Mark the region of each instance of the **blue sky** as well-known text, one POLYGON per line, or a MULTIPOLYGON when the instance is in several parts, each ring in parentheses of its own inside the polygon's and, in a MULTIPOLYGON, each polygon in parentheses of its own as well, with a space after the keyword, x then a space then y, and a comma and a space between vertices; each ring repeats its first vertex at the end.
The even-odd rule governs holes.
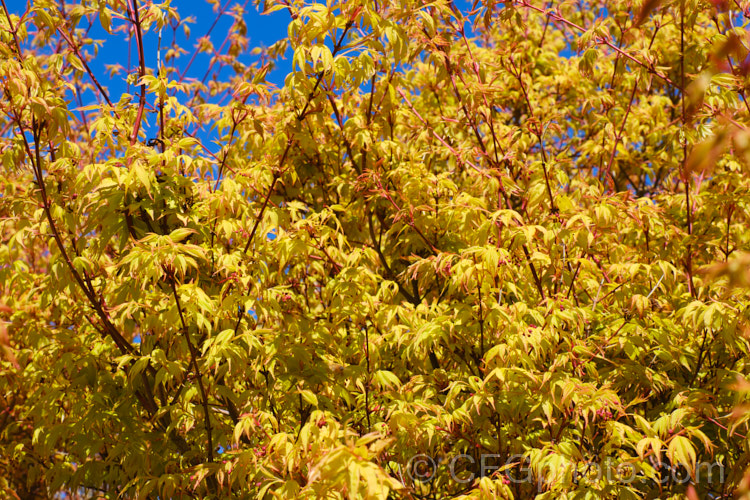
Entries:
MULTIPOLYGON (((110 79, 108 65, 119 64, 124 68, 128 68, 128 45, 127 36, 121 32, 112 35, 105 32, 96 18, 91 25, 87 19, 82 19, 77 26, 80 30, 89 28, 89 37, 100 42, 98 52, 89 45, 85 50, 89 64, 97 78, 108 92, 113 102, 117 102, 127 89, 124 72, 110 79)), ((233 21, 229 14, 221 15, 211 30, 218 12, 206 1, 174 0, 170 3, 179 12, 182 19, 192 18, 193 22, 183 23, 176 29, 177 44, 189 52, 181 56, 176 65, 181 73, 190 59, 199 38, 205 36, 211 28, 210 38, 215 48, 219 48, 226 38, 233 21), (185 35, 182 24, 188 24, 190 31, 189 40, 185 35)), ((282 10, 262 16, 252 1, 248 1, 243 16, 247 24, 250 47, 269 46, 287 36, 287 26, 291 19, 287 11, 282 10)), ((153 29, 144 35, 144 53, 146 66, 154 71, 157 66, 158 35, 153 29)), ((186 74, 186 78, 202 79, 210 62, 210 53, 198 54, 186 74)), ((288 57, 267 77, 268 81, 280 86, 292 66, 288 57)), ((173 29, 166 25, 162 31, 162 60, 172 41, 173 29)), ((21 15, 29 4, 21 0, 6 0, 9 11, 21 15)), ((136 45, 133 41, 130 50, 130 65, 133 72, 137 69, 138 60, 136 45)), ((231 6, 243 2, 235 0, 220 0, 220 5, 231 6)), ((93 94, 84 96, 84 105, 96 103, 93 94)), ((256 57, 248 53, 239 58, 245 62, 250 62, 256 57)), ((122 25, 122 21, 113 18, 112 28, 122 25)), ((146 2, 142 0, 138 3, 142 10, 146 2)), ((136 90, 131 86, 130 93, 135 94, 136 90)))
MULTIPOLYGON (((162 29, 161 50, 162 65, 167 51, 172 44, 173 32, 176 37, 176 44, 187 52, 175 62, 168 63, 182 73, 193 55, 198 39, 208 34, 215 49, 219 49, 229 33, 233 20, 228 11, 219 17, 218 8, 246 4, 244 16, 249 40, 249 49, 238 58, 247 64, 257 60, 257 56, 250 53, 253 47, 267 47, 287 36, 287 27, 291 18, 286 8, 263 16, 251 0, 217 0, 214 7, 207 0, 172 0, 171 4, 178 12, 184 21, 174 30, 168 25, 162 29), (191 36, 186 36, 183 24, 188 24, 191 36)), ((135 40, 128 48, 128 35, 121 31, 110 34, 103 29, 97 16, 79 20, 77 29, 87 30, 88 37, 96 41, 97 49, 92 45, 84 46, 83 52, 94 75, 105 89, 112 102, 117 103, 126 92, 137 98, 138 88, 126 83, 127 67, 132 74, 137 74, 138 54, 135 40), (119 74, 111 75, 111 65, 118 65, 123 68, 119 74)), ((144 57, 147 71, 156 72, 159 40, 157 29, 153 28, 144 33, 144 57)), ((184 78, 201 80, 207 72, 212 54, 201 53, 196 55, 184 78)), ((282 87, 286 75, 291 71, 291 58, 288 50, 285 59, 277 60, 278 66, 265 78, 268 82, 282 87)), ((146 140, 156 137, 158 126, 150 112, 146 114, 142 125, 146 140)), ((22 15, 34 1, 5 0, 11 13, 22 15)), ((81 105, 86 106, 98 104, 97 94, 88 90, 81 97, 81 105)), ((210 144, 215 138, 211 132, 205 129, 196 131, 210 149, 215 149, 210 144)), ((113 16, 111 26, 114 31, 128 22, 113 16)), ((148 4, 146 0, 137 0, 143 22, 148 4)), ((69 96, 72 108, 78 108, 78 103, 72 90, 69 96)), ((231 75, 232 70, 226 67, 219 77, 223 79, 231 75)), ((150 106, 154 106, 153 95, 149 95, 148 100, 150 106)), ((178 79, 177 74, 171 73, 170 80, 178 79)), ((73 5, 67 4, 68 14, 73 5)), ((89 82, 88 77, 84 76, 83 81, 89 82)), ((25 22, 33 19, 30 15, 25 22)))
MULTIPOLYGON (((181 74, 190 60, 198 39, 208 34, 215 48, 219 48, 227 37, 233 21, 229 14, 220 15, 206 1, 176 0, 171 3, 180 14, 182 19, 192 18, 193 22, 183 23, 190 27, 190 37, 186 38, 182 24, 176 30, 177 44, 187 50, 189 54, 181 56, 176 65, 181 74)), ((287 11, 283 10, 266 15, 261 15, 257 8, 249 2, 245 10, 244 18, 247 25, 250 48, 263 46, 267 47, 287 36, 287 26, 291 19, 287 11)), ((91 32, 92 38, 106 40, 92 61, 92 69, 99 75, 106 75, 106 65, 115 64, 127 65, 127 41, 124 35, 113 37, 104 32, 97 22, 91 32)), ((144 53, 147 68, 155 69, 157 65, 158 34, 153 29, 144 35, 144 53)), ((210 53, 199 53, 186 73, 185 78, 202 79, 207 71, 211 57, 210 53)), ((286 75, 291 70, 290 59, 279 60, 279 66, 267 77, 268 81, 281 86, 286 75)), ((173 29, 166 26, 162 31, 161 54, 163 58, 172 41, 173 29)), ((127 89, 121 89, 123 77, 115 77, 109 84, 114 101, 127 89)), ((137 54, 134 42, 131 47, 131 68, 137 66, 137 54)), ((240 60, 247 63, 252 62, 256 57, 249 54, 240 55, 240 60)), ((222 3, 232 5, 239 2, 235 0, 222 0, 222 3)), ((228 75, 230 70, 226 69, 221 75, 228 75)), ((131 86, 130 93, 136 92, 131 86)))
MULTIPOLYGON (((251 54, 252 48, 271 45, 287 36, 287 28, 291 18, 287 9, 281 9, 263 16, 253 0, 171 0, 171 6, 177 10, 184 21, 175 31, 169 25, 162 29, 161 50, 162 63, 176 33, 176 45, 188 51, 175 62, 168 63, 182 73, 193 55, 198 39, 210 33, 209 37, 215 49, 219 48, 226 39, 233 22, 232 17, 227 13, 217 17, 219 8, 230 7, 244 4, 244 19, 246 23, 249 49, 239 56, 241 62, 248 64, 257 60, 257 56, 251 54), (182 24, 189 25, 190 37, 186 37, 182 24)), ((137 97, 138 88, 126 84, 126 71, 129 66, 131 74, 137 73, 138 57, 135 41, 128 47, 128 36, 122 31, 112 34, 106 33, 96 16, 89 16, 94 19, 81 19, 77 28, 87 30, 90 38, 97 41, 98 49, 90 45, 84 49, 87 61, 97 79, 107 91, 111 100, 116 103, 125 92, 137 97), (118 74, 110 76, 111 65, 119 65, 124 69, 118 74)), ((144 57, 146 67, 153 72, 157 69, 158 35, 154 28, 144 34, 144 57)), ((292 68, 291 51, 287 50, 286 57, 277 61, 275 69, 267 75, 266 81, 280 87, 292 68)), ((197 54, 184 77, 200 80, 205 76, 211 57, 209 53, 197 54)), ((27 0, 5 0, 12 13, 21 14, 27 7, 27 0)), ((147 112, 143 125, 147 139, 155 136, 156 125, 147 112)), ((97 96, 90 91, 83 94, 81 104, 85 106, 97 104, 97 96)), ((464 12, 470 10, 471 0, 456 0, 456 6, 464 12)), ((136 0, 140 8, 142 20, 146 17, 148 2, 144 0, 136 0)), ((121 27, 129 22, 113 17, 112 28, 121 27)), ((229 77, 233 71, 226 67, 219 78, 229 77)), ((169 79, 177 79, 176 73, 171 73, 169 79)), ((153 105, 153 96, 149 96, 149 104, 153 105)))
MULTIPOLYGON (((287 27, 291 18, 286 10, 277 11, 267 15, 261 15, 255 6, 248 2, 244 17, 247 24, 250 47, 269 46, 287 36, 287 27)), ((178 36, 177 43, 183 47, 192 51, 198 38, 206 35, 217 17, 217 13, 206 1, 176 0, 171 3, 184 19, 193 17, 195 22, 189 24, 191 33, 189 41, 184 37, 182 26, 177 29, 178 36)), ((219 18, 210 35, 214 47, 219 48, 225 39, 232 24, 232 19, 227 13, 219 18)), ((146 64, 152 68, 156 67, 156 59, 158 36, 152 31, 144 37, 146 64)), ((201 79, 204 75, 210 60, 210 54, 203 53, 198 55, 185 77, 201 79)), ((105 45, 97 58, 102 65, 106 59, 117 59, 122 49, 117 47, 109 47, 105 45)), ((291 67, 278 68, 269 80, 280 85, 291 67)), ((165 27, 162 33, 162 54, 171 42, 172 34, 171 28, 165 27)), ((190 55, 181 57, 178 65, 181 71, 190 59, 190 55)), ((236 4, 238 0, 221 0, 223 4, 236 4)), ((249 62, 254 56, 246 55, 240 58, 249 62)), ((133 61, 136 55, 134 50, 133 61)))
MULTIPOLYGON (((210 38, 215 48, 219 48, 226 38, 233 21, 229 14, 222 15, 211 30, 218 13, 206 0, 172 0, 171 5, 179 12, 182 19, 193 18, 193 23, 187 23, 190 28, 190 39, 185 38, 182 25, 177 28, 177 44, 187 50, 188 54, 181 57, 177 63, 178 70, 182 71, 190 59, 198 38, 204 36, 211 29, 210 38)), ((109 79, 107 65, 118 64, 126 68, 128 64, 128 49, 127 36, 121 32, 111 35, 104 31, 98 20, 94 20, 89 32, 90 38, 102 42, 96 55, 90 46, 86 51, 90 66, 99 80, 109 92, 111 98, 115 103, 126 89, 124 73, 109 79)), ((262 16, 252 0, 246 0, 244 19, 247 25, 250 47, 269 46, 287 36, 287 27, 291 18, 286 8, 262 16)), ((144 35, 144 51, 146 66, 153 70, 157 65, 157 54, 158 36, 153 29, 144 35)), ((285 76, 291 71, 291 55, 288 50, 286 59, 280 60, 277 68, 267 76, 267 81, 279 86, 283 84, 285 76)), ((204 77, 211 55, 205 53, 197 55, 185 77, 200 79, 204 77)), ((28 3, 22 0, 5 0, 11 12, 21 15, 28 3)), ((162 58, 172 41, 172 29, 166 25, 162 32, 162 58)), ((136 46, 133 42, 130 51, 130 68, 135 71, 138 63, 136 46)), ((215 7, 243 4, 243 0, 215 0, 215 7)), ((459 0, 455 4, 465 13, 471 6, 471 0, 459 0)), ((248 54, 244 54, 239 58, 244 62, 250 62, 256 57, 249 54, 249 49, 248 54)), ((86 29, 90 22, 83 18, 77 27, 86 29)), ((142 14, 147 4, 146 0, 138 0, 142 14)), ((124 22, 113 18, 112 25, 114 29, 124 22)), ((130 93, 137 93, 131 86, 130 93)))

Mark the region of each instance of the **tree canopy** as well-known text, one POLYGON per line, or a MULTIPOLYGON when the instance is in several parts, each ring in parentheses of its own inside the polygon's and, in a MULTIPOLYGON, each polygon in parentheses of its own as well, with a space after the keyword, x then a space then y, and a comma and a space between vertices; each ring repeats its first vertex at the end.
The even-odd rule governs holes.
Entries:
POLYGON ((232 20, 227 35, 211 33, 211 19, 187 19, 181 2, 141 0, 33 0, 26 7, 3 0, 0 16, 0 321, 0 494, 10 498, 691 498, 729 498, 750 488, 747 398, 750 321, 750 107, 749 2, 690 0, 540 1, 274 0, 256 3, 210 0, 217 17, 232 20), (271 46, 252 48, 247 8, 288 14, 288 37, 271 46), (129 52, 102 72, 93 69, 102 39, 126 42, 129 52), (278 86, 267 79, 270 70, 291 67, 278 86), (202 80, 185 76, 195 60, 206 74, 202 80))

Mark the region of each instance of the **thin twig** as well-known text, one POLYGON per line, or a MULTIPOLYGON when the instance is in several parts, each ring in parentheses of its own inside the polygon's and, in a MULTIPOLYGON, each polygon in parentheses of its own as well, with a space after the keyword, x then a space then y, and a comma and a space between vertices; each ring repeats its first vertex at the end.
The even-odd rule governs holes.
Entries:
POLYGON ((207 391, 206 391, 201 372, 197 360, 198 356, 196 348, 191 341, 189 331, 184 315, 175 283, 176 279, 172 272, 167 272, 169 281, 175 300, 183 331, 190 353, 191 359, 191 363, 195 372, 202 398, 204 413, 204 422, 207 434, 207 448, 206 453, 208 462, 214 462, 213 454, 212 432, 207 391))

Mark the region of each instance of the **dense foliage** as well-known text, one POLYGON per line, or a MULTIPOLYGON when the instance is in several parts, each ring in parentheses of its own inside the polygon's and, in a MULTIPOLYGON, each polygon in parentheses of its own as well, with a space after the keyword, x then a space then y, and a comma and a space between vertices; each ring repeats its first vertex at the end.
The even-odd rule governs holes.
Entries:
POLYGON ((33 1, 26 9, 3 0, 0 15, 1 156, 0 199, 0 493, 5 497, 195 498, 730 498, 750 485, 747 400, 750 321, 750 134, 748 2, 669 0, 466 2, 397 0, 268 1, 260 8, 289 14, 288 38, 269 48, 251 49, 242 3, 212 1, 218 16, 233 19, 229 34, 201 37, 211 20, 193 25, 180 17, 180 3, 127 0, 33 1), (133 67, 122 58, 104 75, 91 69, 97 53, 99 38, 129 40, 133 67), (293 69, 279 88, 265 79, 285 53, 293 69), (203 81, 185 77, 196 53, 211 56, 203 81))

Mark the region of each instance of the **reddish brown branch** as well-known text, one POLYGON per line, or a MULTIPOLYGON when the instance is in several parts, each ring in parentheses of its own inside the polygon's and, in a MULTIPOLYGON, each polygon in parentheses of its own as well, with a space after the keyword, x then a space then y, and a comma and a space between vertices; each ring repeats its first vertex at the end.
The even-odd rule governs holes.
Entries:
POLYGON ((611 184, 610 188, 614 190, 614 182, 611 170, 616 153, 616 149, 622 137, 630 111, 631 111, 638 85, 638 79, 636 78, 631 94, 627 109, 619 130, 616 134, 614 143, 606 170, 606 174, 611 184))
POLYGON ((214 462, 213 453, 212 429, 209 408, 208 397, 203 380, 202 374, 197 361, 198 357, 197 351, 190 338, 189 330, 185 320, 183 311, 176 287, 174 274, 165 269, 169 279, 170 284, 175 300, 183 331, 189 350, 193 367, 201 394, 204 413, 204 423, 207 434, 207 445, 206 454, 208 462, 214 462))
MULTIPOLYGON (((138 52, 139 62, 139 72, 141 81, 146 73, 143 40, 137 0, 128 0, 127 5, 128 15, 134 28, 138 52)), ((146 103, 146 87, 145 83, 141 82, 140 89, 139 105, 133 131, 130 140, 131 146, 136 144, 146 103)))
POLYGON ((100 94, 110 107, 114 109, 114 106, 105 90, 101 85, 93 73, 86 60, 81 53, 73 38, 63 31, 62 27, 58 26, 57 30, 70 46, 76 56, 81 62, 86 72, 98 90, 100 94))
MULTIPOLYGON (((274 172, 272 181, 245 246, 242 253, 247 253, 268 205, 271 196, 275 188, 276 183, 282 174, 285 162, 293 141, 292 137, 287 138, 287 145, 280 159, 276 172, 274 172)), ((324 76, 324 72, 320 72, 317 77, 316 82, 313 88, 310 92, 303 108, 297 117, 297 121, 301 122, 306 117, 311 101, 321 82, 324 76)), ((332 51, 334 57, 341 49, 345 36, 353 24, 353 20, 349 20, 344 28, 339 39, 336 43, 332 51)))

